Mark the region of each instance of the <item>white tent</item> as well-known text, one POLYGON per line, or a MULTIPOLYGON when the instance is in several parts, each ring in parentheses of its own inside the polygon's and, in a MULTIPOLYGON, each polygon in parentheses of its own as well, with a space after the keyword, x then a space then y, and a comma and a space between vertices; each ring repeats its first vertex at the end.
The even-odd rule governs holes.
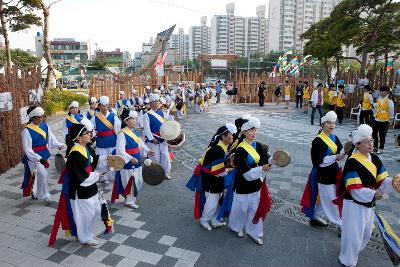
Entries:
MULTIPOLYGON (((47 76, 47 68, 48 64, 44 57, 42 57, 41 61, 40 61, 42 77, 44 80, 47 76)), ((56 79, 62 78, 62 73, 53 67, 54 74, 56 79)))

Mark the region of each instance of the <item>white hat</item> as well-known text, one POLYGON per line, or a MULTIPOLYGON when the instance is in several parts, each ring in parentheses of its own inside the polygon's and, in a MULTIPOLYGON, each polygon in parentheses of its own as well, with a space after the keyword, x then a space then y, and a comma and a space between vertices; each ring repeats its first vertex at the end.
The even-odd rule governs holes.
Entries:
POLYGON ((137 118, 138 117, 138 113, 136 111, 132 110, 130 110, 129 115, 128 117, 123 120, 126 120, 130 118, 137 118))
POLYGON ((91 97, 89 102, 92 103, 96 103, 97 102, 97 98, 95 97, 91 97))
POLYGON ((72 101, 69 106, 69 109, 74 108, 78 108, 79 107, 79 103, 76 101, 72 101))
POLYGON ((326 115, 321 118, 321 124, 325 123, 326 122, 334 122, 332 123, 336 122, 337 116, 337 114, 333 111, 329 111, 329 112, 325 114, 326 115))
POLYGON ((80 123, 85 126, 85 127, 89 132, 93 131, 93 125, 90 120, 89 120, 85 117, 83 117, 80 123))
POLYGON ((241 128, 242 131, 248 130, 254 128, 258 128, 262 125, 261 124, 258 118, 253 117, 249 116, 246 117, 246 118, 248 121, 243 124, 241 128))
POLYGON ((109 103, 109 97, 107 96, 101 96, 99 100, 99 103, 103 105, 108 105, 109 103))
POLYGON ((150 90, 152 88, 150 86, 146 86, 145 88, 146 90, 150 90))
POLYGON ((167 101, 162 97, 160 97, 160 103, 163 105, 167 103, 167 101))
POLYGON ((155 88, 153 93, 156 94, 160 94, 160 90, 156 89, 155 88))
POLYGON ((360 142, 365 139, 370 138, 371 138, 373 130, 372 129, 369 125, 365 124, 360 124, 362 125, 358 126, 357 130, 354 130, 351 135, 352 139, 352 141, 354 145, 360 142))
POLYGON ((120 95, 125 95, 125 92, 121 90, 119 92, 120 95))
POLYGON ((160 100, 160 99, 159 95, 155 94, 150 94, 149 99, 149 103, 154 102, 156 102, 160 100))
POLYGON ((150 102, 149 98, 146 98, 144 101, 145 104, 149 104, 150 102))
POLYGON ((236 128, 235 124, 231 123, 227 122, 229 123, 226 123, 226 126, 229 132, 233 134, 237 133, 237 126, 236 128))
POLYGON ((132 90, 132 94, 137 94, 137 90, 133 88, 132 90))
POLYGON ((29 118, 38 117, 42 117, 44 115, 44 111, 43 108, 39 107, 34 108, 32 111, 31 110, 28 114, 29 118))

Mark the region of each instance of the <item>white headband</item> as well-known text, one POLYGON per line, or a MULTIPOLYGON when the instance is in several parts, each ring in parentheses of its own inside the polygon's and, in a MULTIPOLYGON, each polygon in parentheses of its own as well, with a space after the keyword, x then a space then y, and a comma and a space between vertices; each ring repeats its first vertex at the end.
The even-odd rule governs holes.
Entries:
POLYGON ((34 109, 28 114, 29 118, 38 117, 42 117, 44 115, 44 111, 43 108, 39 107, 37 107, 34 109))

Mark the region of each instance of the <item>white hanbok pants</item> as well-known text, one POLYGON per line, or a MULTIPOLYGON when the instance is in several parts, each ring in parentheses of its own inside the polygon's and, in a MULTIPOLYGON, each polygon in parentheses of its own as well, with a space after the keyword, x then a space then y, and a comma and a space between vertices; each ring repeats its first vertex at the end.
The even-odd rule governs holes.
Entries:
POLYGON ((196 104, 195 109, 195 110, 197 113, 201 113, 203 110, 203 109, 200 105, 196 104))
POLYGON ((34 163, 30 161, 28 162, 29 168, 31 173, 36 175, 33 186, 32 193, 34 196, 41 200, 50 197, 50 195, 48 187, 48 172, 46 168, 40 162, 34 163), (35 171, 35 166, 36 168, 36 174, 35 171))
POLYGON ((232 206, 231 211, 229 217, 229 226, 233 231, 237 232, 245 230, 245 232, 254 238, 259 238, 263 236, 263 222, 261 218, 255 225, 252 221, 257 210, 259 203, 260 195, 260 191, 252 193, 248 194, 240 194, 234 193, 232 206))
POLYGON ((184 118, 183 107, 181 110, 177 110, 177 115, 178 119, 183 119, 184 118))
POLYGON ((149 149, 155 152, 155 155, 149 158, 153 161, 160 163, 164 170, 166 176, 170 175, 171 165, 169 157, 168 145, 166 141, 163 142, 158 144, 156 144, 149 142, 146 143, 149 149))
POLYGON ((73 216, 77 229, 77 233, 79 242, 83 244, 89 242, 94 238, 94 234, 92 232, 92 228, 94 224, 100 217, 101 208, 99 200, 97 194, 87 199, 78 199, 77 192, 74 199, 76 200, 70 199, 73 216))
POLYGON ((105 148, 100 148, 96 147, 95 152, 96 154, 100 156, 98 162, 98 164, 96 168, 96 171, 103 172, 103 173, 106 172, 102 177, 103 180, 109 181, 113 180, 115 176, 115 172, 113 171, 109 171, 107 160, 107 157, 112 154, 112 150, 113 151, 115 147, 105 148))
MULTIPOLYGON (((142 167, 138 167, 140 168, 130 169, 123 169, 120 171, 122 184, 124 189, 129 181, 130 177, 134 177, 135 186, 138 192, 140 191, 143 185, 142 171, 142 167)), ((136 197, 134 197, 134 191, 132 186, 130 194, 126 197, 125 202, 125 204, 129 205, 133 205, 136 201, 136 197)))
POLYGON ((339 208, 338 206, 332 203, 332 200, 336 199, 336 185, 329 185, 318 183, 319 199, 320 201, 315 208, 314 217, 318 217, 321 216, 326 215, 329 221, 338 226, 341 227, 342 223, 342 221, 340 217, 339 208))
POLYGON ((341 246, 339 259, 341 263, 347 266, 357 266, 358 257, 359 253, 364 249, 368 242, 371 236, 373 228, 374 218, 374 212, 372 208, 368 208, 361 205, 355 203, 351 200, 344 200, 342 215, 343 221, 341 239, 341 246))
POLYGON ((209 221, 214 224, 218 224, 216 218, 218 214, 219 207, 219 201, 221 194, 219 193, 215 193, 205 192, 206 200, 203 210, 200 220, 200 222, 205 223, 209 221))

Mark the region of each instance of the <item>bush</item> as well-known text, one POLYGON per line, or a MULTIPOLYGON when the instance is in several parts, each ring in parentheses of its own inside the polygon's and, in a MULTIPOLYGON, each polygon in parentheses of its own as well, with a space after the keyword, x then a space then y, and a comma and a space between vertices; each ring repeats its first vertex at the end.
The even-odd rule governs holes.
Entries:
POLYGON ((88 97, 84 95, 66 91, 64 91, 57 89, 51 89, 45 91, 43 108, 44 108, 46 115, 49 116, 57 112, 62 111, 67 111, 68 109, 69 104, 73 101, 77 101, 78 102, 80 106, 82 106, 86 104, 88 100, 88 97))

